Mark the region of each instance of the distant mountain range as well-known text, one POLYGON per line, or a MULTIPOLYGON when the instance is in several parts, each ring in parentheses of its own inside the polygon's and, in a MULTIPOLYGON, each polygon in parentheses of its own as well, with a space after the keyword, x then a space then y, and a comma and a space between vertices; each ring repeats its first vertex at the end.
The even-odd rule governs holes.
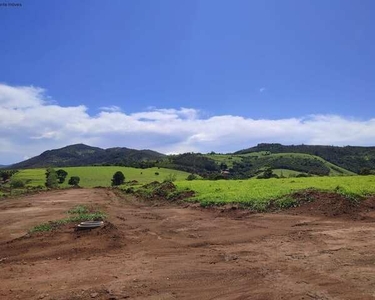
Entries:
POLYGON ((40 155, 10 166, 12 168, 19 169, 49 167, 49 166, 56 167, 97 165, 125 165, 140 164, 138 162, 162 159, 165 155, 151 150, 138 150, 126 148, 120 148, 120 147, 104 149, 96 147, 93 147, 82 144, 75 144, 58 149, 45 151, 40 155))
POLYGON ((15 169, 79 166, 106 165, 118 165, 144 168, 151 167, 161 167, 181 170, 199 174, 205 177, 214 177, 218 174, 224 174, 228 177, 237 178, 247 178, 259 175, 266 167, 270 167, 280 174, 292 174, 319 175, 350 175, 356 173, 360 173, 365 169, 375 173, 375 147, 366 147, 348 146, 344 147, 305 145, 293 145, 287 146, 279 144, 269 144, 263 143, 250 148, 227 154, 219 154, 212 152, 208 154, 190 153, 175 155, 167 155, 150 150, 138 150, 118 147, 105 149, 79 144, 72 145, 58 149, 45 151, 40 155, 7 167, 15 169))

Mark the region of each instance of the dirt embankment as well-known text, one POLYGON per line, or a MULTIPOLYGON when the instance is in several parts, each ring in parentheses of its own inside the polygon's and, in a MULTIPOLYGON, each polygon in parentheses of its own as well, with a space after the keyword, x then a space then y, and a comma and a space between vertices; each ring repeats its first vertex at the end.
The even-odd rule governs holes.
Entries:
POLYGON ((298 215, 324 216, 327 217, 338 217, 356 219, 363 218, 365 213, 375 209, 375 197, 369 197, 365 199, 353 199, 339 193, 329 192, 322 192, 311 190, 299 192, 293 194, 292 197, 297 200, 298 206, 293 208, 288 209, 286 213, 298 215))
POLYGON ((369 199, 356 208, 346 207, 347 203, 333 195, 314 194, 314 201, 284 212, 259 214, 237 209, 227 210, 172 206, 162 202, 155 206, 139 201, 131 196, 119 197, 107 190, 97 189, 79 189, 45 193, 31 196, 0 201, 0 299, 245 299, 374 299, 375 295, 375 245, 374 198, 369 199), (96 204, 109 215, 106 226, 87 232, 75 232, 73 225, 66 225, 53 232, 24 235, 34 225, 66 216, 65 212, 77 204, 96 204), (346 217, 352 214, 361 218, 346 217))

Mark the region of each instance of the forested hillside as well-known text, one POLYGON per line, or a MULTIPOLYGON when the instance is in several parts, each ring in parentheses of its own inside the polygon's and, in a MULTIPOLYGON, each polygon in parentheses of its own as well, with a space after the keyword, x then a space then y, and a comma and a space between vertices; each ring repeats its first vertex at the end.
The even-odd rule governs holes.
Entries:
POLYGON ((253 147, 235 152, 235 154, 243 154, 264 151, 272 153, 303 153, 318 156, 336 165, 353 172, 358 173, 365 168, 375 170, 375 147, 368 147, 350 146, 340 147, 334 146, 300 145, 293 145, 287 146, 279 144, 271 144, 263 143, 253 147))

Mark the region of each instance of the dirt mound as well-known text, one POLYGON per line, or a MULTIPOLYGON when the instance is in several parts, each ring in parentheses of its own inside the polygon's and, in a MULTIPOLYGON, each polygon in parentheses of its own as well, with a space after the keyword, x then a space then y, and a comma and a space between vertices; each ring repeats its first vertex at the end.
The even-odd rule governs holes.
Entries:
POLYGON ((105 222, 104 226, 94 229, 76 231, 76 224, 66 224, 54 230, 45 232, 38 232, 26 235, 22 237, 0 244, 0 257, 6 257, 7 261, 11 261, 15 262, 20 261, 24 262, 29 261, 35 261, 47 259, 62 259, 65 257, 76 259, 94 256, 121 248, 124 242, 124 238, 121 232, 111 223, 105 222))
POLYGON ((296 192, 292 196, 297 202, 297 207, 292 208, 288 210, 288 213, 295 214, 295 215, 304 214, 320 216, 335 217, 340 217, 344 216, 357 217, 359 212, 361 211, 361 205, 357 202, 342 195, 337 193, 326 192, 312 191, 296 192))

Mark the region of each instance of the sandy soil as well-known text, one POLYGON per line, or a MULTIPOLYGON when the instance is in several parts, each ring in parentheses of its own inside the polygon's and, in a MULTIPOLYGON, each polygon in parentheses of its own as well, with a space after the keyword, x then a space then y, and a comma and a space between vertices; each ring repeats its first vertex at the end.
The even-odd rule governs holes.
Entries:
POLYGON ((101 189, 72 189, 4 200, 0 200, 0 299, 375 299, 375 225, 372 201, 353 217, 347 213, 337 216, 314 213, 314 206, 310 203, 305 210, 298 208, 282 213, 252 214, 246 211, 237 210, 205 209, 162 204, 147 204, 130 197, 122 198, 107 190, 101 189), (76 205, 85 203, 101 207, 110 217, 104 227, 87 232, 74 232, 74 225, 67 225, 54 232, 25 235, 30 228, 43 222, 63 218, 67 210, 76 205))

